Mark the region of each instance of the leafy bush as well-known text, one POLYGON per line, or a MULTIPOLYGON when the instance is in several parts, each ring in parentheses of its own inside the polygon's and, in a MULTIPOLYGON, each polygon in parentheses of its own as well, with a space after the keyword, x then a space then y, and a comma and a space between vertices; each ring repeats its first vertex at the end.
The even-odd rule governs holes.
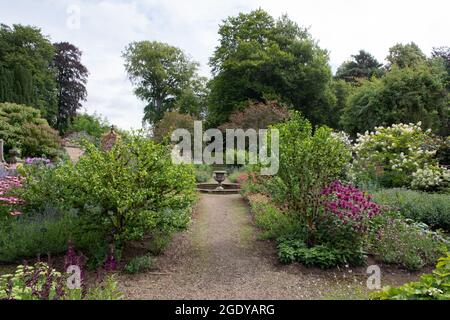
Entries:
POLYGON ((405 187, 410 186, 415 177, 414 187, 426 189, 445 187, 444 183, 448 179, 447 175, 443 176, 447 169, 440 168, 435 157, 437 151, 430 130, 422 131, 420 122, 417 124, 395 124, 390 127, 379 127, 375 128, 375 132, 367 132, 363 135, 359 135, 355 149, 357 156, 354 167, 358 174, 360 180, 375 180, 385 187, 405 187), (438 168, 434 170, 433 179, 425 179, 423 170, 432 170, 432 168, 438 168))
POLYGON ((369 251, 376 256, 376 258, 386 263, 397 264, 411 270, 417 270, 425 266, 434 264, 437 259, 449 246, 450 242, 438 233, 430 231, 426 225, 416 223, 393 216, 387 215, 383 215, 377 218, 381 221, 375 222, 378 226, 374 228, 372 235, 369 240, 369 251))
POLYGON ((307 267, 319 267, 325 269, 349 264, 354 265, 359 265, 364 261, 360 258, 364 255, 355 255, 354 251, 349 249, 345 250, 339 249, 324 245, 320 245, 308 248, 303 241, 297 239, 281 238, 278 241, 278 254, 279 260, 283 263, 288 263, 297 262, 301 263, 307 267))
POLYGON ((355 87, 349 98, 349 104, 343 111, 341 121, 346 131, 353 134, 370 130, 377 126, 403 122, 404 123, 422 121, 426 128, 430 128, 442 135, 448 135, 448 99, 445 82, 446 73, 441 64, 422 62, 416 65, 401 68, 396 65, 392 66, 388 72, 379 79, 372 79, 368 81, 363 81, 359 86, 355 87))
POLYGON ((229 173, 228 176, 228 180, 232 183, 237 183, 241 184, 246 182, 252 170, 251 165, 246 165, 248 166, 243 166, 236 168, 229 173))
POLYGON ((72 133, 84 133, 92 137, 99 139, 103 136, 102 135, 108 131, 110 127, 110 125, 107 120, 102 118, 96 114, 90 115, 86 113, 82 113, 84 114, 79 114, 74 117, 71 122, 67 131, 67 132, 72 133))
POLYGON ((423 192, 401 189, 385 189, 374 193, 374 201, 384 206, 388 206, 393 210, 397 210, 405 217, 415 221, 424 223, 435 229, 441 228, 450 233, 450 195, 446 194, 432 194, 423 192))
POLYGON ((154 258, 150 255, 146 255, 144 256, 136 257, 134 258, 129 262, 127 264, 124 268, 124 272, 131 274, 133 274, 141 272, 149 269, 153 267, 154 263, 154 258))
POLYGON ((276 239, 279 237, 295 233, 299 226, 295 221, 292 216, 285 212, 283 212, 278 208, 269 202, 268 198, 260 194, 256 194, 252 195, 248 195, 247 198, 250 204, 256 225, 262 230, 261 237, 267 239, 276 239))
POLYGON ((238 170, 234 170, 228 177, 229 181, 233 183, 238 183, 238 180, 241 181, 245 179, 244 176, 246 176, 246 173, 244 173, 238 170))
POLYGON ((61 142, 57 131, 53 130, 48 124, 46 120, 41 117, 39 110, 27 106, 9 103, 0 103, 0 139, 5 140, 5 150, 7 151, 12 148, 18 148, 22 151, 22 156, 40 156, 44 155, 51 158, 59 156, 61 152, 61 142))
POLYGON ((110 275, 101 283, 86 289, 69 289, 67 286, 67 275, 58 272, 45 263, 39 262, 33 266, 23 265, 18 266, 13 274, 4 275, 0 277, 0 300, 95 300, 118 300, 122 298, 122 294, 118 291, 117 284, 114 276, 110 275))
POLYGON ((419 281, 408 283, 399 287, 386 287, 381 291, 373 294, 371 298, 382 300, 450 300, 450 253, 447 253, 447 255, 439 259, 435 270, 430 274, 422 275, 419 281))
POLYGON ((199 183, 205 183, 209 181, 212 177, 213 173, 212 172, 212 167, 209 165, 204 164, 200 165, 195 165, 195 170, 196 182, 199 183))
POLYGON ((195 179, 192 166, 172 164, 170 150, 136 134, 125 141, 119 141, 109 152, 103 152, 92 146, 88 147, 85 155, 75 164, 68 162, 54 168, 46 168, 41 171, 31 171, 26 177, 21 195, 26 202, 26 208, 31 211, 39 211, 48 204, 61 210, 75 210, 80 220, 79 230, 81 235, 96 235, 105 241, 113 242, 120 247, 125 241, 139 239, 152 230, 160 230, 168 225, 187 225, 185 210, 191 206, 195 199, 195 179))
POLYGON ((294 113, 288 122, 274 126, 279 130, 280 136, 279 177, 285 191, 285 201, 289 207, 308 228, 308 243, 313 244, 317 220, 321 210, 320 198, 322 190, 333 181, 339 179, 343 174, 347 164, 351 158, 351 154, 343 142, 332 134, 332 130, 325 127, 318 128, 313 135, 311 122, 302 118, 298 113, 294 113))

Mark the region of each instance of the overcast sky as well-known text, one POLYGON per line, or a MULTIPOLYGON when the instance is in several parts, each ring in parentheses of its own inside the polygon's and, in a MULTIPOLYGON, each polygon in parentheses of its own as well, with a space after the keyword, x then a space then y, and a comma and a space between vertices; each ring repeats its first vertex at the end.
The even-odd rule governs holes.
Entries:
POLYGON ((83 52, 83 63, 89 68, 88 100, 84 107, 90 113, 96 112, 108 118, 110 122, 124 129, 140 128, 145 103, 136 98, 124 70, 121 54, 127 43, 138 40, 153 40, 162 41, 181 48, 201 65, 201 73, 209 77, 208 59, 213 52, 218 40, 218 26, 226 17, 261 7, 277 18, 284 13, 301 25, 310 27, 311 33, 321 46, 330 51, 330 64, 334 69, 360 49, 365 49, 384 62, 389 47, 397 43, 416 42, 428 56, 433 46, 450 46, 450 1, 446 0, 307 0, 286 1, 282 0, 240 0, 138 0, 0 0, 0 23, 10 24, 17 23, 38 26, 53 42, 68 41, 78 46, 83 52), (80 23, 78 29, 75 14, 80 9, 80 23))

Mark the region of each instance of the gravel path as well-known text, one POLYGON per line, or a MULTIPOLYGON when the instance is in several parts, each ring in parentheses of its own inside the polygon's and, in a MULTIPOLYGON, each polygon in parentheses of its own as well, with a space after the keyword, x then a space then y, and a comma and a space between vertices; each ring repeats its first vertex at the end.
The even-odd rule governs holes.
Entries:
MULTIPOLYGON (((201 195, 193 222, 188 231, 178 234, 164 254, 159 257, 157 263, 158 271, 132 275, 124 275, 120 277, 121 288, 128 299, 356 299, 365 298, 368 292, 365 285, 367 277, 365 268, 333 270, 325 271, 305 268, 296 264, 288 266, 279 265, 273 243, 256 239, 259 231, 253 226, 247 204, 240 195, 201 195)), ((382 284, 398 284, 413 280, 418 276, 396 270, 383 273, 382 284)))

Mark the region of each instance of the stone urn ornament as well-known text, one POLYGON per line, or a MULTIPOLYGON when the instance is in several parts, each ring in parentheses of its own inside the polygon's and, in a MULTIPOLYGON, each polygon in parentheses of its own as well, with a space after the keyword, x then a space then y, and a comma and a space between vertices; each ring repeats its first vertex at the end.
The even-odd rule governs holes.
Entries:
POLYGON ((216 190, 224 190, 222 183, 225 181, 226 177, 226 171, 214 171, 214 177, 215 181, 219 184, 216 190))

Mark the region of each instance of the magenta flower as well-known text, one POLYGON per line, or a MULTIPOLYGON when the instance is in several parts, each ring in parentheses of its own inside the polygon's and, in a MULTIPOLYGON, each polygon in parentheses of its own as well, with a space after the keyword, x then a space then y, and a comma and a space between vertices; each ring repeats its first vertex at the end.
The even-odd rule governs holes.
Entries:
POLYGON ((336 215, 341 220, 343 224, 349 224, 353 226, 356 231, 363 232, 364 228, 363 224, 367 219, 371 219, 380 213, 380 207, 375 203, 371 201, 372 197, 363 193, 363 192, 351 185, 343 185, 340 181, 335 181, 322 191, 324 209, 327 213, 336 215))

